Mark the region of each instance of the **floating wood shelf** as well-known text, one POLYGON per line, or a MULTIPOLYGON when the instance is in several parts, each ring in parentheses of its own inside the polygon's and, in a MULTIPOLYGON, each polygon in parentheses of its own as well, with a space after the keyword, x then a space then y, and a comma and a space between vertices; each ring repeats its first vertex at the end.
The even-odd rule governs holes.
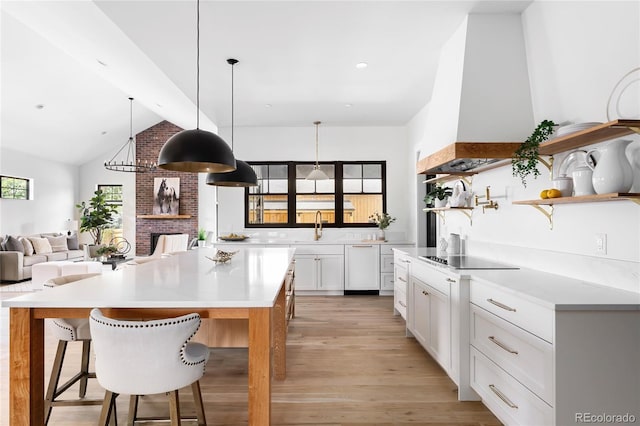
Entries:
POLYGON ((138 218, 145 219, 158 219, 163 220, 182 219, 186 219, 191 218, 191 215, 177 215, 158 214, 154 215, 139 215, 135 216, 138 218))
POLYGON ((560 204, 567 204, 590 203, 600 202, 621 201, 631 201, 639 205, 640 205, 640 193, 609 193, 605 194, 601 194, 569 197, 563 197, 547 199, 529 200, 513 201, 512 204, 519 205, 528 205, 534 208, 543 214, 548 219, 550 228, 553 229, 553 220, 554 206, 560 204))
POLYGON ((540 155, 552 155, 586 146, 607 140, 628 135, 635 133, 640 133, 640 120, 616 120, 599 125, 552 139, 540 144, 539 151, 540 155))
POLYGON ((602 194, 568 197, 563 197, 547 199, 513 201, 512 204, 523 205, 554 205, 561 204, 586 203, 616 201, 629 200, 640 204, 640 193, 608 193, 606 194, 602 194))

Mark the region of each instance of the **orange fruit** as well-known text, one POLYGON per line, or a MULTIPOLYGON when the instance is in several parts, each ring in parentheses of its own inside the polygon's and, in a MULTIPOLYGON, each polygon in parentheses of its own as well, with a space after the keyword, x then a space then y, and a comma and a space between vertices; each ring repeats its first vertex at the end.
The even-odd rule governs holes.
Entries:
POLYGON ((542 190, 540 194, 540 198, 543 199, 547 199, 548 197, 548 190, 542 190))
POLYGON ((548 190, 547 191, 547 197, 550 198, 555 198, 562 197, 562 194, 560 190, 556 189, 550 189, 548 190))

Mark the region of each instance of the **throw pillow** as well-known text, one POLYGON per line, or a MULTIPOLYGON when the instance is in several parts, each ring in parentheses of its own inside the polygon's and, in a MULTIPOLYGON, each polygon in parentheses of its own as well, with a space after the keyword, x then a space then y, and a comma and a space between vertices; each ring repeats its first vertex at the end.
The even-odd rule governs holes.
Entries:
POLYGON ((34 248, 35 254, 47 254, 52 253, 52 248, 47 238, 35 237, 28 237, 34 248))
POLYGON ((29 242, 28 238, 23 237, 19 237, 19 241, 23 244, 24 248, 24 255, 26 256, 30 256, 34 254, 34 248, 30 241, 29 242))
POLYGON ((0 251, 4 251, 7 249, 5 248, 6 242, 9 236, 7 234, 0 242, 0 251))
POLYGON ((18 238, 11 236, 9 236, 6 241, 5 246, 6 251, 15 251, 19 252, 24 253, 24 247, 22 243, 18 240, 18 238))
POLYGON ((61 235, 59 236, 45 236, 45 237, 49 242, 51 246, 52 252, 57 252, 68 251, 67 243, 67 239, 66 235, 61 235))
POLYGON ((67 245, 68 249, 71 250, 77 250, 79 249, 79 245, 77 233, 66 237, 67 245))

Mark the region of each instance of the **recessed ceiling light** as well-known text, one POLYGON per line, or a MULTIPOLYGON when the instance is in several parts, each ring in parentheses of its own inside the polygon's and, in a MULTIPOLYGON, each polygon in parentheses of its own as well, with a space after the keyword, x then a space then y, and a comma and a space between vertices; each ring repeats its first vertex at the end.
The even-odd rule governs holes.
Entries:
POLYGON ((98 59, 96 59, 99 64, 106 67, 107 65, 106 63, 98 59))
POLYGON ((346 108, 351 108, 352 106, 352 104, 348 103, 346 104, 345 105, 346 108))
POLYGON ((368 63, 364 62, 360 62, 356 64, 356 68, 359 69, 364 69, 368 67, 368 63))
POLYGON ((35 105, 36 110, 37 109, 41 109, 40 110, 44 108, 44 105, 42 104, 39 104, 35 105))
POLYGON ((102 135, 106 135, 107 133, 107 131, 102 131, 101 133, 102 135))
POLYGON ((265 104, 266 109, 267 108, 271 108, 272 106, 272 104, 265 104))

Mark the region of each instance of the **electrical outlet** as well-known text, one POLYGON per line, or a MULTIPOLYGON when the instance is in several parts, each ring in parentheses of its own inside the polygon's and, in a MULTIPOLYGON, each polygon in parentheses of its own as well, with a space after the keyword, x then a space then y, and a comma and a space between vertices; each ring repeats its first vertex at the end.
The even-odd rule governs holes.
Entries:
POLYGON ((595 253, 598 254, 607 254, 607 234, 601 233, 596 233, 595 236, 595 253))

